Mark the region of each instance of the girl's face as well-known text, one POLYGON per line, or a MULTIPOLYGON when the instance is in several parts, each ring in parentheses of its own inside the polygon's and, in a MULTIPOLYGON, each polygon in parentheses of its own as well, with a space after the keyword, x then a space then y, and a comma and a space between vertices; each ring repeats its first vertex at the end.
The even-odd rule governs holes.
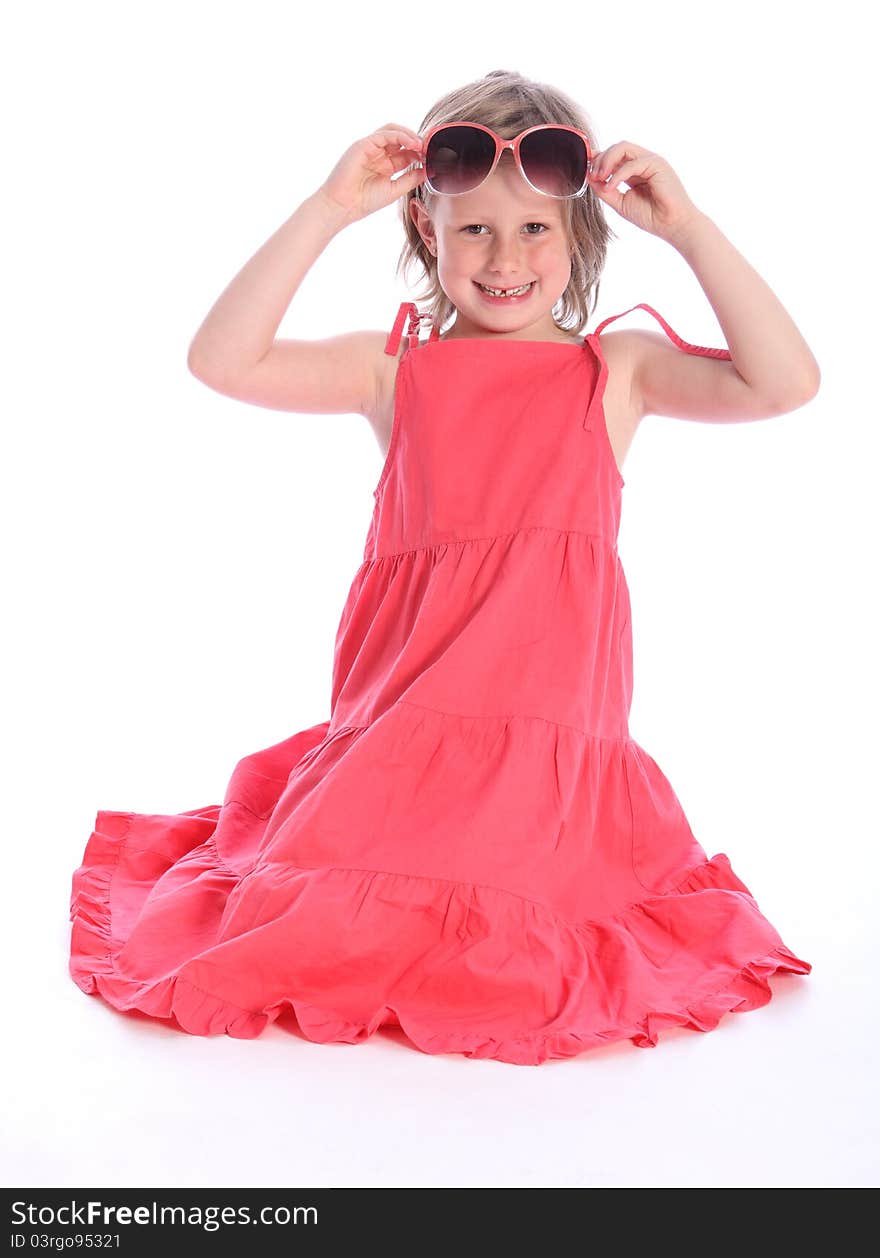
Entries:
POLYGON ((551 311, 565 290, 571 275, 571 257, 559 201, 536 192, 523 180, 508 149, 489 179, 474 192, 452 197, 434 197, 434 218, 430 219, 421 200, 412 198, 409 209, 424 242, 437 258, 439 284, 457 310, 456 335, 474 337, 505 335, 513 339, 547 339, 559 336, 551 311), (513 300, 495 300, 483 294, 478 284, 504 290, 530 283, 528 293, 513 300))

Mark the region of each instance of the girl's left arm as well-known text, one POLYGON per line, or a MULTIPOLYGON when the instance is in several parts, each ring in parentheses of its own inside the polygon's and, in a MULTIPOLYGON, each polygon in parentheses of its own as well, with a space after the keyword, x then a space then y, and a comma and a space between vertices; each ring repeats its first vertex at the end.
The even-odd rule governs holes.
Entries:
POLYGON ((821 379, 819 365, 791 317, 772 289, 707 215, 697 210, 694 216, 667 239, 690 265, 718 318, 734 367, 755 396, 766 403, 773 413, 783 413, 801 406, 817 394, 821 379))
POLYGON ((639 415, 656 414, 713 421, 735 421, 768 417, 797 409, 816 395, 820 384, 820 367, 790 316, 772 290, 709 217, 692 202, 670 164, 659 155, 625 140, 595 156, 590 177, 593 192, 630 222, 670 243, 690 265, 717 316, 729 350, 730 361, 685 353, 657 331, 632 331, 631 390, 634 407, 639 415), (631 186, 621 194, 617 185, 623 181, 631 186))

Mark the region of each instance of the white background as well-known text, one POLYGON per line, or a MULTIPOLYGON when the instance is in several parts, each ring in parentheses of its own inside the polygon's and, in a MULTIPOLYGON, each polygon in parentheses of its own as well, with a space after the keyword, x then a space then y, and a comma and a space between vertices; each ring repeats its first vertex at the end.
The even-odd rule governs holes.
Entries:
MULTIPOLYGON (((28 4, 5 21, 2 85, 5 127, 3 359, 4 673, 4 1182, 10 1185, 863 1186, 878 1182, 877 1009, 877 365, 876 136, 867 122, 876 67, 859 5, 643 3, 358 8, 176 2, 28 4), (724 851, 793 952, 814 963, 812 976, 777 978, 769 1006, 726 1017, 713 1033, 668 1032, 653 1051, 623 1043, 536 1068, 420 1052, 384 1030, 362 1045, 315 1045, 273 1025, 256 1041, 187 1036, 158 1021, 121 1014, 79 990, 67 974, 69 886, 98 808, 171 813, 220 802, 235 761, 328 717, 334 632, 362 551, 382 455, 363 417, 278 413, 220 397, 187 373, 188 342, 222 288, 359 137, 393 120, 415 129, 440 94, 500 67, 560 86, 587 110, 602 148, 627 138, 669 159, 689 193, 777 292, 821 364, 822 391, 807 407, 767 422, 721 425, 648 417, 627 456, 620 549, 633 600, 636 684, 630 731, 668 775, 708 856, 724 851)), ((395 204, 338 234, 304 279, 279 334, 314 339, 358 328, 386 329, 420 285, 394 275, 402 236, 395 204)), ((592 327, 641 300, 653 305, 686 341, 723 345, 712 309, 682 256, 605 208, 615 232, 592 327)), ((638 312, 613 327, 659 327, 638 312)))

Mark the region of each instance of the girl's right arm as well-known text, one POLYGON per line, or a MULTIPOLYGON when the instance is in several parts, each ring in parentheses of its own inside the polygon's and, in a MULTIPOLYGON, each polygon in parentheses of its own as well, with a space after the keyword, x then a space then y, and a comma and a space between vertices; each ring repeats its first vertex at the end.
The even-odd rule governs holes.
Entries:
POLYGON ((420 182, 425 172, 420 166, 392 181, 391 175, 422 159, 419 134, 393 123, 350 145, 322 186, 306 198, 235 276, 217 300, 190 343, 187 366, 196 377, 216 391, 266 408, 299 412, 372 414, 376 397, 384 334, 368 331, 346 333, 323 340, 283 340, 276 337, 278 327, 306 273, 332 238, 344 227, 391 203, 420 182))

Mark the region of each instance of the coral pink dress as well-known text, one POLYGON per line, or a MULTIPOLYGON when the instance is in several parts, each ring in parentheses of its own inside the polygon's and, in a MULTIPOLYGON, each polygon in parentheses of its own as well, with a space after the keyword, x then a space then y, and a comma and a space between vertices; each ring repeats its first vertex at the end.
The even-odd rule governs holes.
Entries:
MULTIPOLYGON (((75 983, 121 1010, 139 1010, 194 1034, 254 1038, 285 1011, 311 1041, 359 1043, 388 1023, 420 1050, 534 1065, 619 1040, 652 1047, 665 1027, 712 1030, 727 1011, 751 1010, 771 1000, 770 975, 810 973, 811 965, 789 951, 723 853, 707 858, 661 768, 627 731, 633 683, 630 599, 617 548, 623 482, 608 439, 602 400, 608 370, 599 335, 615 314, 577 344, 491 339, 420 340, 417 307, 404 302, 385 346, 395 355, 408 316, 407 341, 398 369, 393 429, 360 564, 347 595, 336 636, 329 719, 237 762, 222 802, 171 816, 100 810, 72 885, 70 971, 75 983)), ((651 307, 643 304, 682 351, 726 359, 728 351, 685 344, 651 307)))

